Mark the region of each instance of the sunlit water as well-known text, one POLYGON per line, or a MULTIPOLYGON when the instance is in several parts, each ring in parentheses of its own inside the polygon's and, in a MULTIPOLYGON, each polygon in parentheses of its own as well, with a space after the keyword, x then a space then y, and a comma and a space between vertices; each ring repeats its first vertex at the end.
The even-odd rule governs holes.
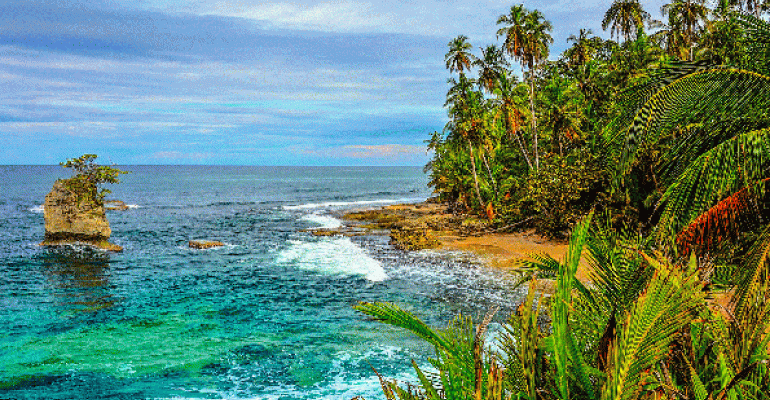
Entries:
POLYGON ((314 237, 306 229, 340 227, 339 212, 347 209, 423 200, 430 194, 420 168, 132 167, 110 196, 132 205, 131 210, 107 212, 113 231, 112 241, 126 249, 118 254, 71 248, 51 250, 37 246, 43 237, 43 199, 56 178, 68 176, 60 167, 0 167, 0 398, 28 399, 140 399, 144 398, 279 399, 349 399, 360 394, 368 399, 383 399, 372 366, 388 377, 414 381, 409 360, 424 361, 432 352, 405 332, 367 320, 351 308, 359 301, 394 301, 438 327, 460 311, 477 317, 494 304, 503 306, 502 316, 522 296, 508 287, 516 278, 480 266, 470 256, 431 252, 401 252, 391 247, 386 236, 314 237), (191 251, 186 244, 193 238, 225 241, 226 247, 191 251))

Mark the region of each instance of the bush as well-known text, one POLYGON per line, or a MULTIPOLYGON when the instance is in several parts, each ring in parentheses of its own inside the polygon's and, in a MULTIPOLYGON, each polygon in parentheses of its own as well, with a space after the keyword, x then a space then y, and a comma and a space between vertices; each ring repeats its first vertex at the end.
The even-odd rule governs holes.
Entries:
POLYGON ((129 173, 109 166, 101 166, 95 162, 97 155, 93 154, 86 154, 80 157, 71 159, 59 164, 65 168, 70 168, 76 171, 76 175, 68 179, 63 180, 64 185, 71 191, 77 195, 79 200, 84 200, 94 202, 95 204, 102 205, 104 201, 104 197, 111 192, 107 189, 101 188, 98 186, 105 183, 115 184, 120 182, 118 178, 120 174, 125 174, 129 173))

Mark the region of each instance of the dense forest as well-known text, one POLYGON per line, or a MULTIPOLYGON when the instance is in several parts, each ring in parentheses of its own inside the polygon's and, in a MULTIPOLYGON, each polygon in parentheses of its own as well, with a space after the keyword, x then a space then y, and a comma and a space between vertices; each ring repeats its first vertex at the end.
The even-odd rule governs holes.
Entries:
POLYGON ((770 395, 770 197, 766 187, 770 178, 770 25, 765 19, 770 6, 767 0, 721 1, 713 8, 699 0, 676 0, 662 7, 658 21, 635 0, 615 0, 601 21, 612 40, 604 40, 585 29, 569 37, 570 47, 557 58, 549 56, 552 26, 541 12, 517 4, 497 20, 502 45, 474 48, 463 35, 451 41, 445 59, 450 75, 446 104, 449 120, 443 132, 434 132, 428 143, 434 154, 426 168, 439 201, 450 204, 455 212, 478 215, 500 230, 532 228, 551 236, 570 236, 569 250, 562 261, 539 255, 522 262, 531 285, 527 298, 492 339, 485 335, 495 310, 480 322, 460 315, 444 329, 430 328, 410 313, 391 303, 361 303, 356 309, 374 319, 412 331, 437 350, 429 368, 413 364, 419 381, 407 387, 380 377, 387 399, 769 399, 770 395), (543 279, 554 280, 551 293, 535 290, 543 279), (574 278, 578 268, 587 269, 587 283, 574 278))

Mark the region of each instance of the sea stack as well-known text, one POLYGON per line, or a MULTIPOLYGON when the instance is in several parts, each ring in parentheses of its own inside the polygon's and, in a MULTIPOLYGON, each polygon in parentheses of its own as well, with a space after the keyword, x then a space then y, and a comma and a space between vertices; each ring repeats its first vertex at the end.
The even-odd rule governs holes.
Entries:
POLYGON ((71 244, 84 244, 110 251, 122 251, 122 247, 108 242, 111 234, 111 230, 105 212, 104 204, 86 196, 79 196, 67 187, 63 180, 57 180, 54 184, 52 190, 45 198, 44 208, 45 224, 45 239, 40 245, 45 246, 59 246, 71 244))

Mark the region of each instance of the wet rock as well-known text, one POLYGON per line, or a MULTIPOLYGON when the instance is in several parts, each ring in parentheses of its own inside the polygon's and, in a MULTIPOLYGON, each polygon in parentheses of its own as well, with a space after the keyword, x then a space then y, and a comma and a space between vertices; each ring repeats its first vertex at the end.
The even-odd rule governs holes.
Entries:
POLYGON ((111 234, 109 223, 106 217, 104 205, 96 200, 78 195, 65 186, 65 180, 59 180, 54 183, 52 190, 46 196, 44 206, 45 228, 45 239, 40 245, 45 246, 61 246, 75 244, 84 244, 110 251, 122 251, 122 247, 108 242, 111 234))
POLYGON ((128 205, 124 202, 119 200, 109 200, 104 202, 105 209, 108 210, 115 210, 124 211, 129 209, 128 205))
POLYGON ((190 240, 188 244, 189 248, 200 249, 206 249, 224 246, 225 245, 223 242, 210 240, 190 240))

